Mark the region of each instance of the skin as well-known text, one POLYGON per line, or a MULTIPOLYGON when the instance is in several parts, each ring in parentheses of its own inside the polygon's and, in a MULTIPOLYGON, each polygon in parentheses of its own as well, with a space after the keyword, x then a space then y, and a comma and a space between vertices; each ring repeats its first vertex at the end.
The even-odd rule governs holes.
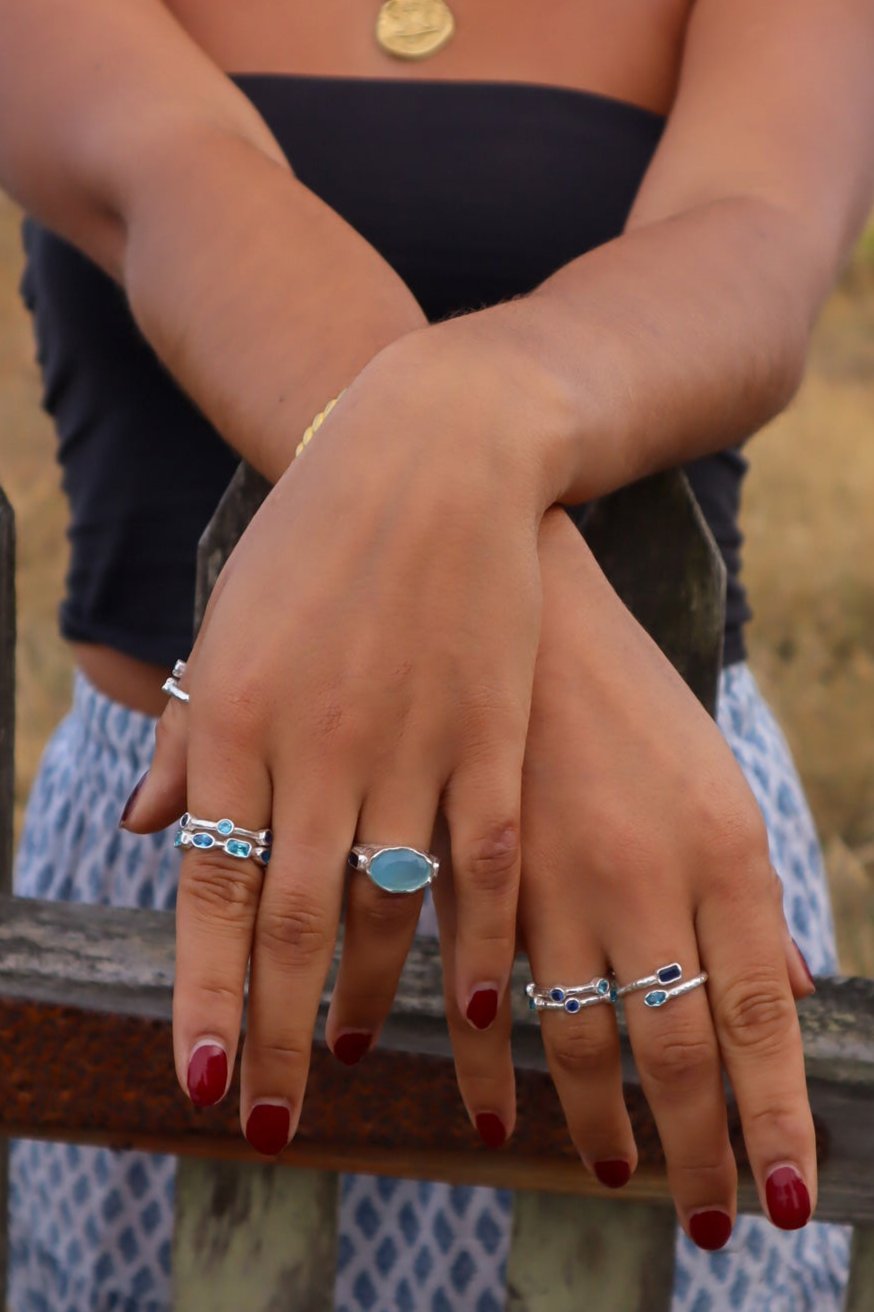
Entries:
MULTIPOLYGON (((258 1102, 286 1104, 293 1134, 306 1080, 312 1027, 339 917, 346 853, 353 839, 415 844, 451 843, 451 867, 436 885, 458 1080, 469 1111, 514 1120, 506 983, 519 933, 538 979, 591 977, 611 965, 627 979, 677 957, 689 975, 705 964, 711 984, 652 1016, 632 997, 627 1008, 634 1052, 659 1125, 680 1220, 714 1207, 734 1215, 735 1174, 727 1139, 720 1064, 733 1080, 760 1194, 773 1167, 793 1163, 815 1197, 814 1147, 793 998, 809 988, 787 936, 760 815, 720 734, 615 598, 557 504, 577 502, 745 437, 786 403, 800 379, 810 325, 870 204, 874 7, 869 0, 700 0, 695 4, 553 4, 549 16, 518 0, 500 8, 458 0, 459 37, 428 64, 399 67, 375 48, 358 0, 326 0, 320 7, 178 3, 171 12, 154 0, 0 3, 0 125, 0 176, 11 191, 121 282, 146 337, 227 440, 276 484, 223 574, 189 663, 190 707, 170 702, 161 719, 154 767, 126 823, 140 833, 166 826, 183 810, 275 827, 270 875, 211 854, 187 854, 179 893, 175 1041, 180 1083, 198 1042, 237 1046, 244 974, 251 957, 251 1003, 242 1079, 243 1125, 258 1102), (221 69, 383 76, 510 79, 589 88, 671 116, 623 237, 565 266, 529 297, 428 328, 410 293, 374 250, 296 180, 268 130, 221 69), (344 385, 348 391, 302 460, 288 464, 311 415, 344 385), (471 994, 486 987, 501 996, 495 1023, 482 1034, 464 1020, 471 994), (270 642, 251 643, 245 616, 276 615, 270 642)), ((544 1040, 574 1140, 585 1163, 636 1156, 621 1098, 613 1015, 604 1007, 577 1019, 544 1016, 544 1040)), ((417 898, 389 899, 360 878, 350 883, 346 946, 327 1033, 379 1032, 415 926, 417 898)), ((80 647, 81 665, 107 691, 150 710, 163 673, 80 647)))

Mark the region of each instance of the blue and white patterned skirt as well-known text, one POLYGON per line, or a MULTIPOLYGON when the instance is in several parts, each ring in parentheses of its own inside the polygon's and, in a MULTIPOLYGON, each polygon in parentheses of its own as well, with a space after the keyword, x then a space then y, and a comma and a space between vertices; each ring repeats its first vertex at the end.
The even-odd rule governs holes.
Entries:
MULTIPOLYGON (((174 1158, 20 1141, 11 1153, 9 1312, 170 1312, 174 1158)), ((47 747, 29 805, 16 871, 16 890, 22 896, 169 909, 174 903, 179 857, 169 831, 143 839, 116 829, 124 801, 151 759, 155 721, 111 702, 77 675, 73 707, 47 747)), ((349 1175, 343 1178, 335 1307, 340 1312, 502 1312, 513 1195, 505 1191, 349 1175)), ((848 1272, 849 1230, 815 1223, 795 1233, 781 1233, 762 1220, 742 1217, 726 1250, 705 1254, 679 1233, 673 1312, 840 1312, 848 1272)), ((783 879, 789 925, 815 974, 836 970, 834 939, 820 849, 800 784, 782 735, 746 666, 732 666, 721 676, 719 722, 746 775, 767 821, 774 864, 783 879)))

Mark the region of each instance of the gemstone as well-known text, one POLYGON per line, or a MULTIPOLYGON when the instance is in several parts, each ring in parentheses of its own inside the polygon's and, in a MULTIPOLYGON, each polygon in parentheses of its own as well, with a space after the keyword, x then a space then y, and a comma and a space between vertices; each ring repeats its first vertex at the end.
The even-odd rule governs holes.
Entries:
POLYGON ((224 836, 228 836, 232 834, 234 829, 234 824, 230 819, 222 818, 217 822, 216 827, 217 832, 224 836))
POLYGON ((573 1014, 577 1013, 581 1008, 581 1003, 579 999, 574 997, 571 997, 566 1000, 564 1004, 564 1008, 568 1013, 573 1014))
POLYGON ((242 859, 247 858, 252 854, 252 844, 244 840, 231 838, 226 841, 225 848, 226 852, 231 856, 242 859))
POLYGON ((660 984, 666 985, 681 980, 682 976, 682 967, 677 963, 673 963, 669 965, 661 968, 657 972, 657 979, 660 984))
POLYGON ((610 1001, 615 1004, 618 1000, 618 994, 617 987, 615 983, 611 983, 609 991, 610 1001))
POLYGON ((190 813, 186 812, 181 816, 180 824, 182 828, 187 828, 191 822, 191 818, 190 813))
POLYGON ((264 831, 263 838, 263 842, 266 847, 272 845, 273 839, 273 834, 272 830, 268 829, 264 831))
POLYGON ((354 850, 349 852, 348 863, 351 867, 356 869, 360 868, 360 858, 358 852, 357 854, 354 850))
POLYGON ((605 978, 601 978, 597 981, 596 990, 599 996, 605 996, 610 993, 610 988, 611 988, 609 980, 605 978))
POLYGON ((565 991, 560 987, 555 987, 550 990, 549 996, 552 1001, 560 1003, 565 1000, 565 991))
POLYGON ((653 1007, 661 1007, 668 999, 668 993, 664 990, 654 990, 645 994, 644 999, 645 1006, 653 1007))
POLYGON ((269 848, 267 848, 261 851, 260 858, 265 867, 270 862, 271 852, 269 848))
POLYGON ((193 846, 203 849, 208 849, 215 845, 215 839, 211 834, 200 832, 194 835, 192 839, 193 846))
POLYGON ((176 835, 174 841, 174 846, 179 847, 183 846, 183 835, 182 831, 178 831, 176 835))
POLYGON ((405 893, 417 891, 423 888, 430 882, 432 873, 430 863, 424 855, 411 848, 398 847, 386 849, 376 853, 370 860, 368 873, 375 884, 386 891, 394 893, 405 893))
POLYGON ((533 1011, 537 1011, 537 1005, 535 1001, 534 997, 529 996, 528 1000, 528 1004, 529 1010, 533 1011))

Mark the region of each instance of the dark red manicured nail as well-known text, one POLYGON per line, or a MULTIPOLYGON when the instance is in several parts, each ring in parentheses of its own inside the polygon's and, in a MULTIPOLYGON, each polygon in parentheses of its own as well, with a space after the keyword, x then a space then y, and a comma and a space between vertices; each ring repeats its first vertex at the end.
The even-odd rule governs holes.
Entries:
POLYGON ((689 1234, 695 1244, 703 1250, 714 1251, 722 1248, 728 1241, 732 1232, 732 1222, 730 1216, 722 1210, 710 1209, 697 1212, 689 1218, 689 1234))
POLYGON ((801 1175, 795 1167, 790 1165, 783 1165, 773 1169, 768 1176, 766 1182, 766 1200, 769 1214, 772 1221, 776 1226, 784 1230, 794 1230, 803 1227, 810 1218, 811 1208, 809 1192, 801 1175))
POLYGON ((466 1012, 467 1020, 478 1029, 483 1030, 489 1027, 496 1018, 498 1007, 498 990, 490 987, 476 990, 469 1001, 466 1012))
POLYGON ((246 1122, 245 1135, 247 1140, 260 1154, 271 1157, 279 1154, 287 1146, 290 1129, 290 1112, 287 1106, 280 1104, 261 1103, 254 1106, 246 1122))
POLYGON ((797 943, 793 937, 792 941, 795 947, 806 975, 811 986, 815 992, 815 982, 805 957, 797 943))
POLYGON ((631 1175, 631 1168, 628 1162, 623 1159, 610 1159, 593 1163, 593 1170, 598 1180, 607 1187, 617 1189, 626 1185, 631 1175))
POLYGON ((136 802, 136 800, 150 772, 146 770, 135 785, 128 798, 125 804, 118 823, 121 828, 130 817, 136 802))
POLYGON ((358 1063, 369 1049, 371 1045, 373 1036, 368 1032, 348 1032, 338 1036, 333 1045, 334 1056, 345 1065, 352 1066, 358 1063))
POLYGON ((501 1148, 505 1144, 507 1137, 505 1126, 499 1116, 492 1112, 481 1112, 475 1116, 476 1127, 481 1139, 487 1147, 495 1149, 501 1148))
POLYGON ((190 1058, 187 1075, 187 1086, 189 1097, 197 1107, 205 1108, 218 1103, 224 1095, 227 1086, 228 1070, 228 1060, 224 1049, 216 1043, 207 1042, 201 1044, 195 1049, 190 1058))

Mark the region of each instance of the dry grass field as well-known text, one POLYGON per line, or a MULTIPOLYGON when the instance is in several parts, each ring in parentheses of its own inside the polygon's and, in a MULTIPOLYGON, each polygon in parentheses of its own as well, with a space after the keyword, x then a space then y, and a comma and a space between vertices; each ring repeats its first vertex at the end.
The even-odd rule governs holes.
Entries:
MULTIPOLYGON (((744 521, 747 538, 746 574, 756 615, 750 635, 753 666, 780 716, 796 752, 825 844, 838 920, 843 970, 874 975, 874 492, 874 234, 868 234, 844 282, 827 307, 815 339, 808 378, 793 407, 754 442, 744 521)), ((68 696, 69 661, 55 630, 55 613, 65 564, 64 519, 50 425, 40 412, 30 327, 15 292, 20 261, 16 212, 0 196, 0 480, 15 505, 19 524, 18 805, 20 809, 45 739, 64 708, 68 696)))

